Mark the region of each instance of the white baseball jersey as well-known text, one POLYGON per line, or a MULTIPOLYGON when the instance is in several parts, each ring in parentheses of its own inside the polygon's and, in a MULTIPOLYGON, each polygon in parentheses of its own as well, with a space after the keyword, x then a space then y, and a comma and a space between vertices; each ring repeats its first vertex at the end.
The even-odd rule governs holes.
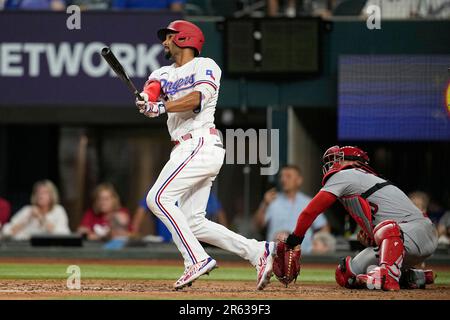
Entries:
POLYGON ((173 141, 184 135, 197 129, 204 128, 214 128, 214 115, 217 102, 220 85, 221 71, 220 67, 211 58, 197 57, 187 63, 179 67, 174 64, 162 67, 156 70, 149 76, 149 80, 155 80, 160 82, 164 97, 169 101, 178 99, 194 91, 199 91, 201 94, 201 102, 200 107, 192 111, 169 113, 167 122, 168 130, 173 141))

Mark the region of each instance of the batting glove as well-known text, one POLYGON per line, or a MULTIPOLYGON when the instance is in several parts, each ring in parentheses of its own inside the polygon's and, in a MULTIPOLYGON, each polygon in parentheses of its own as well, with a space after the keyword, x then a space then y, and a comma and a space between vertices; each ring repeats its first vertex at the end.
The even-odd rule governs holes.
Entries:
POLYGON ((144 101, 143 101, 136 99, 136 105, 138 108, 140 113, 141 113, 148 117, 152 118, 157 117, 161 114, 165 113, 166 111, 165 105, 163 101, 153 102, 148 101, 148 95, 145 93, 140 93, 141 97, 143 97, 144 101))
POLYGON ((143 99, 144 100, 138 100, 140 99, 136 98, 135 103, 140 112, 142 113, 141 109, 142 110, 145 110, 148 102, 149 97, 147 93, 141 92, 140 95, 143 99))
POLYGON ((166 110, 164 102, 160 101, 156 102, 148 102, 145 110, 141 110, 140 112, 144 114, 146 116, 152 118, 157 117, 162 114, 166 112, 166 110))

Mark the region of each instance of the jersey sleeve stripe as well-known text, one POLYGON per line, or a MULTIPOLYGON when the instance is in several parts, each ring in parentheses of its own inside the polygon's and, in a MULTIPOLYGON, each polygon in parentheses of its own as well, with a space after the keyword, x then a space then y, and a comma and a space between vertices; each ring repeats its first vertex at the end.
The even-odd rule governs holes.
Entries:
POLYGON ((207 84, 211 85, 214 89, 215 90, 217 90, 217 86, 214 82, 206 80, 200 80, 196 82, 193 85, 194 87, 201 84, 207 84))

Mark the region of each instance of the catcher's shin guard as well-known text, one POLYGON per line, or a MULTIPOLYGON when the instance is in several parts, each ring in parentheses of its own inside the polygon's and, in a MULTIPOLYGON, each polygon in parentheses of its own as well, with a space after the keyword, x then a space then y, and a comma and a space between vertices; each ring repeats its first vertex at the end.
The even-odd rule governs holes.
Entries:
POLYGON ((346 257, 341 259, 341 260, 335 271, 335 278, 337 283, 342 287, 348 288, 351 289, 358 288, 361 286, 360 285, 356 278, 356 274, 352 271, 351 264, 351 258, 352 257, 348 256, 346 257))
POLYGON ((375 268, 366 275, 358 275, 357 279, 365 283, 369 289, 380 289, 388 291, 395 291, 400 289, 399 282, 401 274, 400 268, 402 266, 404 254, 404 247, 401 229, 395 221, 391 220, 387 220, 378 224, 374 229, 374 239, 376 244, 379 248, 379 255, 380 257, 379 266, 375 268))
POLYGON ((404 254, 404 246, 402 236, 402 231, 396 222, 392 220, 386 220, 377 225, 374 230, 374 236, 376 245, 379 246, 380 261, 378 265, 386 267, 391 277, 393 277, 398 283, 401 273, 400 269, 402 265, 404 254))

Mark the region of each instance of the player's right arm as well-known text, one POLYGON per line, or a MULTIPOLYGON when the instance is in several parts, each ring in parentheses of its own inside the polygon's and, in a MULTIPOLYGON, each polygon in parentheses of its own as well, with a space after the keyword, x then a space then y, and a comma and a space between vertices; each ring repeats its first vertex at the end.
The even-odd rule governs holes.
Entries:
POLYGON ((287 245, 291 247, 295 247, 301 243, 307 231, 310 227, 318 215, 330 208, 335 202, 338 198, 333 194, 326 191, 320 191, 311 201, 306 207, 299 215, 295 229, 293 233, 289 235, 286 241, 287 245))
POLYGON ((160 69, 156 69, 158 70, 153 71, 144 85, 143 90, 141 94, 146 94, 147 96, 147 100, 151 102, 157 102, 160 97, 162 92, 161 91, 161 83, 160 76, 161 72, 160 69))
POLYGON ((161 68, 152 72, 148 79, 144 85, 143 90, 140 94, 143 97, 144 101, 136 99, 135 103, 139 110, 143 113, 143 110, 147 110, 148 102, 157 102, 160 98, 162 94, 160 76, 161 72, 161 68))
POLYGON ((315 196, 304 210, 300 213, 294 232, 287 238, 287 244, 294 247, 302 242, 304 236, 318 215, 331 207, 339 197, 345 195, 349 192, 351 181, 350 170, 342 170, 332 175, 327 181, 319 193, 315 196))

